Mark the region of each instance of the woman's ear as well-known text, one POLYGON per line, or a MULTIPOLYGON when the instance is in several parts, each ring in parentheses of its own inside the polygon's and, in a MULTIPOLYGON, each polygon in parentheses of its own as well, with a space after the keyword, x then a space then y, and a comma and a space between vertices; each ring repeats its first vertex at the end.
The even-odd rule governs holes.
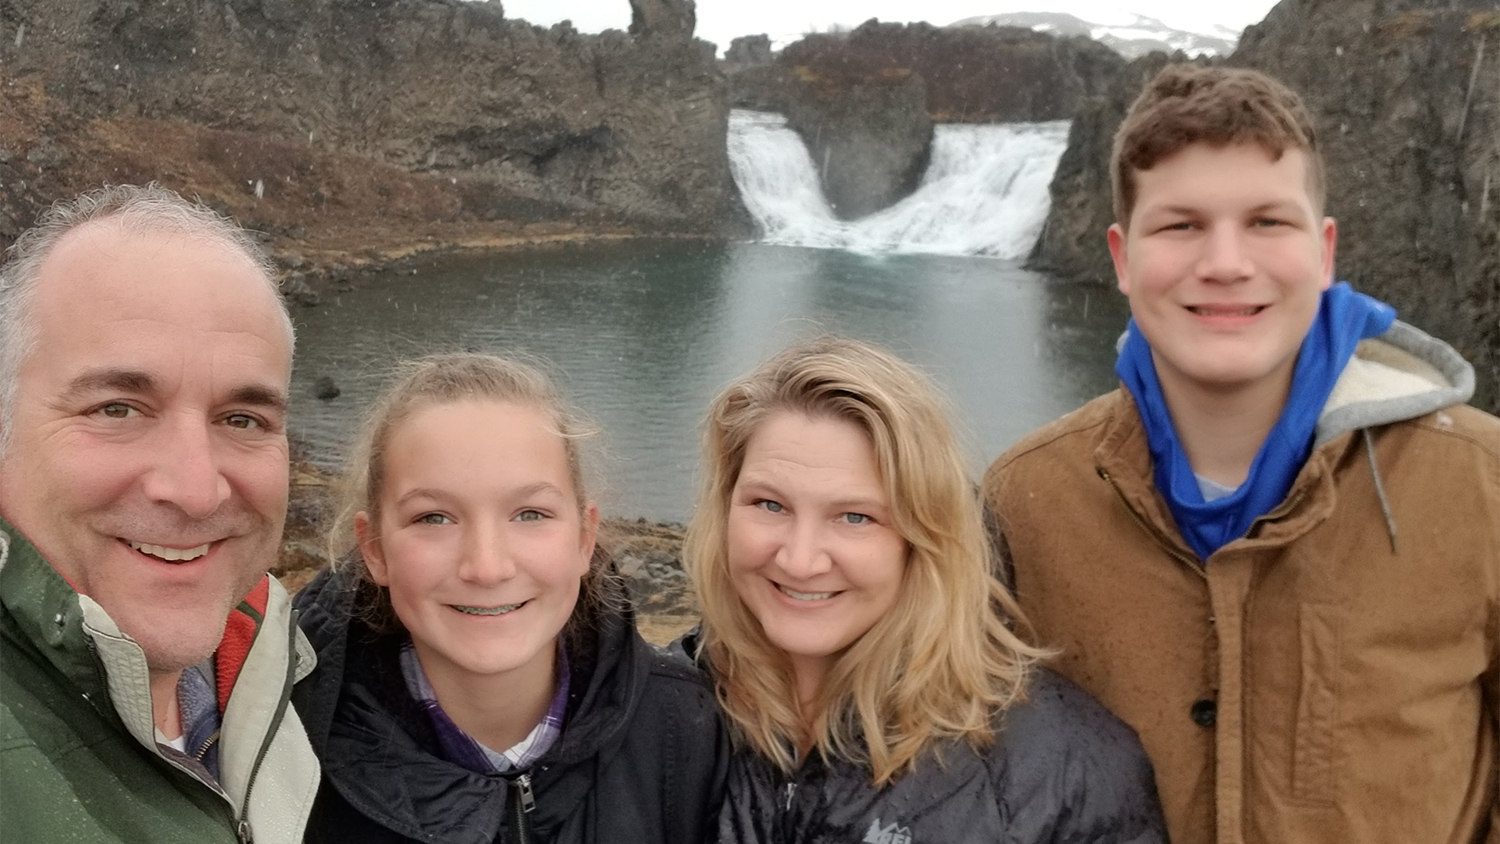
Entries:
POLYGON ((389 586, 389 579, 377 528, 367 512, 359 511, 354 518, 354 531, 365 564, 373 581, 380 586, 389 586))

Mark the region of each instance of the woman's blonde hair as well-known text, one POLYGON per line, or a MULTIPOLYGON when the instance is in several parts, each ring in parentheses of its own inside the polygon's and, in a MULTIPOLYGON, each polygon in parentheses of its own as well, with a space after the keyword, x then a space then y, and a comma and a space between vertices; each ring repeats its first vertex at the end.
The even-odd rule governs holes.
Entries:
POLYGON ((718 697, 739 738, 789 772, 795 766, 791 748, 803 740, 815 743, 820 753, 868 762, 877 788, 908 770, 935 739, 959 738, 981 747, 994 739, 995 716, 1023 697, 1028 672, 1043 653, 1020 640, 1008 623, 1025 624, 1014 600, 994 575, 991 552, 974 486, 969 480, 942 401, 913 367, 879 348, 848 339, 823 338, 790 347, 723 391, 711 404, 704 432, 704 477, 683 554, 704 611, 700 647, 715 675, 718 697), (727 564, 727 521, 731 499, 750 439, 768 417, 784 412, 849 421, 870 436, 895 529, 908 543, 908 557, 895 607, 838 658, 813 706, 810 723, 802 718, 786 653, 772 644, 733 586, 727 564))
MULTIPOLYGON (((388 589, 373 582, 360 554, 354 528, 356 513, 367 512, 373 532, 378 532, 388 444, 396 430, 419 411, 435 406, 468 401, 488 401, 510 403, 542 411, 562 441, 572 488, 580 512, 586 509, 589 501, 580 441, 596 433, 562 397, 551 380, 539 367, 489 354, 466 352, 433 355, 399 363, 395 376, 365 414, 337 491, 337 514, 327 540, 327 553, 335 568, 348 570, 373 596, 359 611, 367 623, 379 632, 401 626, 391 607, 388 589)), ((608 553, 597 545, 582 583, 578 602, 566 629, 573 636, 613 602, 619 591, 610 581, 616 578, 608 553)))

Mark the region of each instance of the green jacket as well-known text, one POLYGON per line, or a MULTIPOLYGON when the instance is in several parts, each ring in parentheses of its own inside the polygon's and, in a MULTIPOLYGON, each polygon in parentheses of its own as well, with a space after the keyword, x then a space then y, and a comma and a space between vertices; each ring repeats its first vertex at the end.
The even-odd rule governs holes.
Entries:
POLYGON ((311 671, 316 657, 296 626, 287 595, 274 578, 267 577, 231 615, 216 661, 219 675, 234 677, 221 702, 220 783, 215 783, 184 757, 170 758, 157 746, 144 653, 92 599, 79 594, 9 525, 0 520, 0 835, 14 842, 122 842, 158 844, 251 841, 261 844, 299 843, 317 789, 319 770, 298 717, 288 703, 293 683, 311 671))

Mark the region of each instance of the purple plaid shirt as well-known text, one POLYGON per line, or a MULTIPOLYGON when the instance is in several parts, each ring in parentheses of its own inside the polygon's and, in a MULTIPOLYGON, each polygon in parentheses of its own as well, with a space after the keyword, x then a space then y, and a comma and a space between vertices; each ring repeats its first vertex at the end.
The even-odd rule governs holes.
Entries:
POLYGON ((546 714, 524 739, 508 749, 497 751, 482 745, 453 722, 441 707, 421 665, 412 643, 409 639, 403 646, 400 654, 401 668, 409 692, 427 713, 438 737, 443 757, 453 763, 478 773, 507 773, 528 768, 553 746, 561 735, 567 705, 570 680, 566 652, 559 639, 557 654, 557 688, 546 714))

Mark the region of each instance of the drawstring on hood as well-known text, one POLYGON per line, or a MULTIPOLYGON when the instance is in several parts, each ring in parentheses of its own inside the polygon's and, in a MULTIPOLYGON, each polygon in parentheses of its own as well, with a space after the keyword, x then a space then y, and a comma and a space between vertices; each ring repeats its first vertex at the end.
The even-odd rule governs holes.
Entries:
POLYGON ((1397 545, 1397 533, 1394 518, 1378 467, 1375 450, 1372 430, 1367 427, 1361 429, 1366 448, 1366 452, 1372 475, 1376 492, 1388 531, 1393 555, 1399 553, 1397 545))

